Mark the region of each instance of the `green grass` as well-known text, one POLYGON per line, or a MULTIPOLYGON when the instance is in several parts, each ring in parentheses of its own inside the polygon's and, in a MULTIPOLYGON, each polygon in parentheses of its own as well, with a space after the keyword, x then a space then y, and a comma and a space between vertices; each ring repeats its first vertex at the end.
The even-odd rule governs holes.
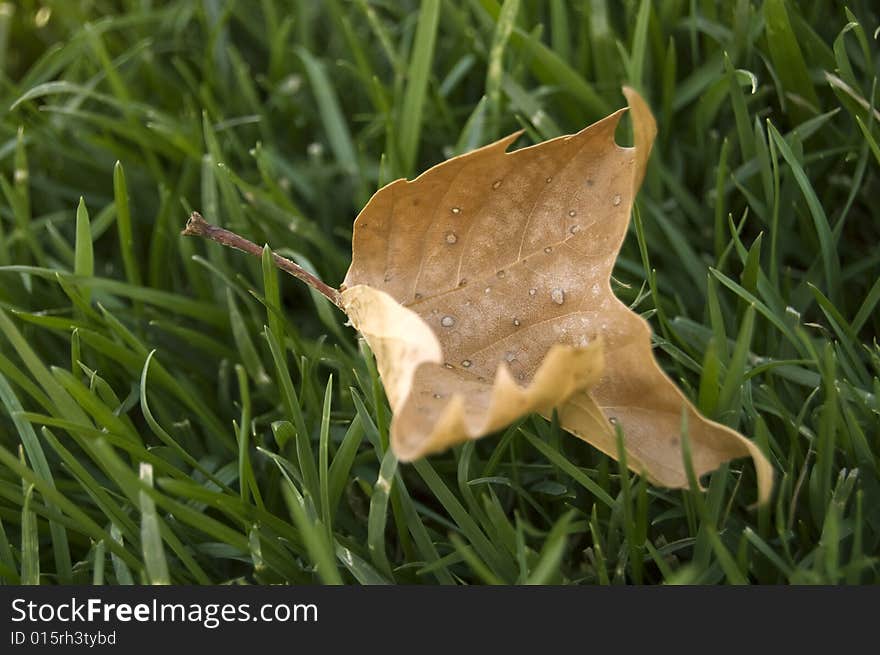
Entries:
POLYGON ((326 3, 98 0, 87 1, 0 3, 0 580, 9 583, 807 583, 866 583, 880 580, 880 313, 879 114, 877 110, 878 16, 874 3, 856 0, 847 7, 822 1, 550 2, 330 0, 326 3), (410 465, 399 465, 388 449, 389 411, 371 355, 328 301, 262 261, 178 235, 192 208, 338 284, 349 263, 352 220, 378 186, 523 127, 522 145, 579 129, 623 104, 620 85, 639 87, 655 111, 661 130, 632 226, 615 271, 615 292, 651 320, 661 364, 706 414, 744 432, 768 453, 778 473, 773 502, 755 509, 756 481, 750 462, 735 461, 705 479, 706 493, 658 489, 542 418, 527 417, 501 433, 410 465))

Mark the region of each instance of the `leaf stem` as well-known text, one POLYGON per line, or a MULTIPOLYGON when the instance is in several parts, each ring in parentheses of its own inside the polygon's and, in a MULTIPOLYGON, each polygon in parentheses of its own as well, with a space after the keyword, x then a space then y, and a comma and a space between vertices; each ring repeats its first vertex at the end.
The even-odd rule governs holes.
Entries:
MULTIPOLYGON (((233 232, 207 222, 199 212, 192 212, 181 235, 186 236, 198 236, 206 238, 225 246, 233 248, 257 257, 262 257, 263 248, 233 232)), ((273 252, 273 259, 276 267, 305 283, 323 295, 335 305, 344 311, 341 298, 340 292, 292 261, 273 252)))

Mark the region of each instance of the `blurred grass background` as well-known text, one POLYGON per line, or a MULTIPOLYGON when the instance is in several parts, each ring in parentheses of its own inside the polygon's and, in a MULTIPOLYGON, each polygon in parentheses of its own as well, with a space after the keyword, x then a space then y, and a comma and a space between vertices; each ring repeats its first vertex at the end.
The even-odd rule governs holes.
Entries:
POLYGON ((8 583, 793 583, 876 583, 880 548, 880 381, 880 255, 877 7, 872 2, 708 1, 329 0, 325 2, 185 0, 22 0, 0 4, 0 579, 8 583), (337 285, 349 263, 352 220, 377 187, 524 127, 520 146, 580 129, 622 105, 621 84, 636 86, 652 106, 661 129, 631 229, 615 272, 615 293, 651 320, 659 360, 704 413, 756 439, 777 468, 777 487, 771 504, 754 510, 755 478, 750 462, 738 461, 711 475, 706 494, 657 489, 542 418, 530 416, 502 433, 411 465, 398 465, 386 446, 390 414, 370 355, 326 300, 257 260, 178 235, 190 209, 290 257, 337 285))

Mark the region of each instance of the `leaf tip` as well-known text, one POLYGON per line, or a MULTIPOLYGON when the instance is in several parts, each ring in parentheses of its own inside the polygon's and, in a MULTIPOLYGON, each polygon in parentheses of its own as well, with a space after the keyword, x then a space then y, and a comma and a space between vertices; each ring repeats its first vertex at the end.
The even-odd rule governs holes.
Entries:
POLYGON ((633 189, 635 193, 641 185, 644 178, 652 147, 657 134, 657 123, 647 103, 638 91, 632 87, 624 85, 622 89, 623 93, 627 100, 631 114, 633 124, 634 146, 636 150, 636 165, 633 189))

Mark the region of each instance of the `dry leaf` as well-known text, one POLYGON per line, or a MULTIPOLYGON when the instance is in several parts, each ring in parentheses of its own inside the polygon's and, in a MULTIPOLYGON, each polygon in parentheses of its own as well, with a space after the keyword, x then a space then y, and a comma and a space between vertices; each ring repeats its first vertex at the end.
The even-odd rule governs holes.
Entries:
POLYGON ((694 471, 700 476, 730 459, 751 455, 758 473, 760 502, 766 500, 772 486, 772 468, 758 447, 735 431, 703 418, 658 366, 651 352, 649 325, 614 297, 608 281, 627 228, 635 193, 642 182, 657 125, 640 95, 625 88, 633 121, 635 147, 622 149, 613 140, 622 109, 578 133, 507 153, 506 149, 520 134, 438 164, 412 181, 397 180, 378 191, 355 220, 352 263, 342 287, 341 305, 373 350, 394 415, 391 426, 392 447, 403 462, 500 429, 529 411, 549 415, 557 407, 561 426, 613 457, 618 456, 613 421, 622 426, 629 467, 668 487, 687 487, 680 437, 683 413, 686 417, 694 471))
MULTIPOLYGON (((392 448, 404 462, 498 430, 529 411, 549 415, 556 407, 562 427, 613 457, 618 456, 615 423, 622 428, 628 466, 662 486, 687 487, 681 436, 686 425, 694 473, 699 477, 731 459, 751 455, 757 471, 760 503, 770 498, 773 469, 759 449, 736 431, 703 418, 658 366, 651 351, 649 325, 612 295, 609 278, 627 229, 634 197, 643 179, 657 127, 647 105, 635 91, 624 88, 633 122, 634 148, 620 148, 613 139, 622 109, 576 134, 507 153, 517 134, 433 167, 413 181, 398 180, 377 191, 355 221, 352 263, 340 293, 291 261, 273 254, 277 266, 313 287, 345 311, 372 348, 394 415, 391 426, 392 448)), ((260 246, 206 221, 195 211, 182 234, 201 236, 261 257, 260 246)))

